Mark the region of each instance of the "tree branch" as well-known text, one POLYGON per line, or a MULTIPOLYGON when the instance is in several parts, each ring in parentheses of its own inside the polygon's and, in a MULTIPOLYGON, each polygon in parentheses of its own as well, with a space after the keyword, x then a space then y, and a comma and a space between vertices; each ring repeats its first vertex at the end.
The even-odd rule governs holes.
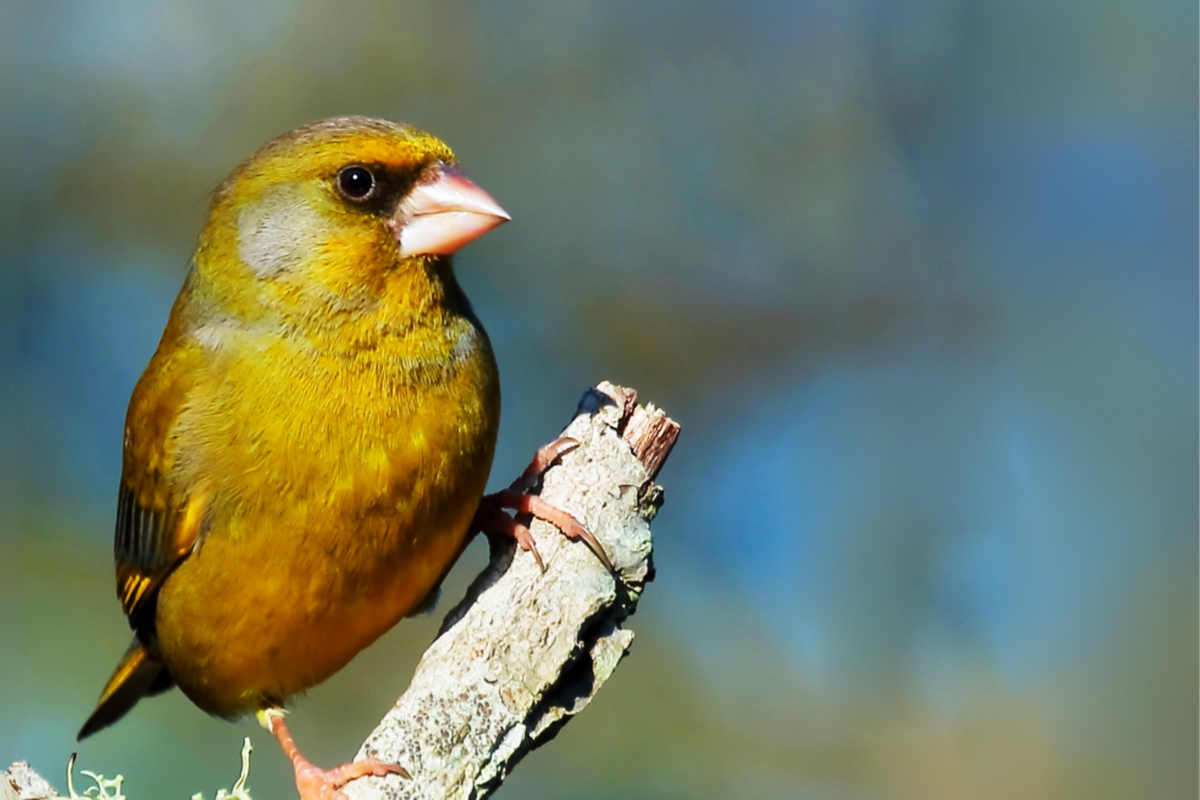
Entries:
MULTIPOLYGON (((530 527, 546 566, 541 573, 531 555, 509 543, 493 544, 490 563, 447 616, 438 637, 425 652, 407 690, 359 749, 358 757, 370 756, 404 765, 414 778, 363 778, 344 788, 350 800, 406 800, 410 798, 474 799, 489 796, 528 752, 552 739, 559 729, 591 701, 630 647, 634 633, 621 627, 654 574, 650 523, 663 500, 662 488, 652 482, 678 437, 679 426, 652 405, 637 406, 635 391, 603 382, 583 396, 574 419, 562 433, 580 443, 544 475, 541 496, 550 503, 573 514, 594 534, 613 562, 616 574, 610 574, 585 544, 568 540, 547 524, 535 519, 530 527)), ((48 784, 20 762, 0 782, 0 800, 10 785, 22 800, 40 800, 55 797, 48 784)))

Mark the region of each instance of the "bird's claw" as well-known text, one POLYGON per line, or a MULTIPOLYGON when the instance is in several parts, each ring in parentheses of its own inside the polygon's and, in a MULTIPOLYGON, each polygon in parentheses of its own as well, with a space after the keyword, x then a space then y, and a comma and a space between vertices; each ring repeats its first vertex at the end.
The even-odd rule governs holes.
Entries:
POLYGON ((369 776, 381 777, 394 774, 407 779, 412 776, 401 766, 372 759, 364 759, 339 766, 331 770, 323 770, 308 762, 295 765, 295 779, 301 800, 346 800, 346 796, 340 789, 348 783, 359 778, 369 776))
POLYGON ((410 773, 400 765, 369 758, 345 764, 330 770, 320 769, 305 758, 299 751, 284 720, 284 714, 281 709, 273 708, 258 712, 258 719, 278 740, 293 766, 296 785, 301 800, 349 800, 340 789, 351 781, 367 776, 381 777, 394 774, 407 779, 411 778, 410 773))
POLYGON ((547 469, 563 455, 577 448, 580 443, 568 437, 561 437, 538 449, 525 471, 507 489, 484 497, 477 512, 476 525, 477 529, 498 533, 512 538, 521 549, 531 553, 543 573, 545 566, 528 527, 515 518, 504 513, 505 509, 532 516, 554 525, 569 539, 584 542, 610 572, 614 572, 614 567, 603 547, 589 530, 571 514, 549 503, 539 496, 529 493, 547 469))
POLYGON ((579 441, 569 437, 559 437, 559 438, 539 448, 530 463, 519 477, 510 484, 508 491, 519 493, 527 493, 535 486, 545 472, 564 455, 579 447, 579 441))

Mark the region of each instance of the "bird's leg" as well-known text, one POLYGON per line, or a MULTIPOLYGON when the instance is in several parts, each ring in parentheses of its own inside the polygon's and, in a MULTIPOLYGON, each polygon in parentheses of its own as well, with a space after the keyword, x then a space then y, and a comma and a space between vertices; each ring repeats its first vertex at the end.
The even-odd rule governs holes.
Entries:
POLYGON ((505 490, 484 496, 477 511, 474 526, 476 530, 501 534, 514 539, 519 546, 532 554, 539 567, 544 571, 544 565, 527 525, 503 511, 507 509, 541 519, 555 526, 570 540, 583 540, 609 571, 613 572, 613 567, 604 549, 591 533, 572 515, 552 505, 530 491, 549 467, 563 455, 578 447, 578 442, 565 436, 539 448, 524 472, 505 490))
POLYGON ((407 778, 411 777, 403 767, 370 758, 345 764, 330 770, 322 770, 311 763, 301 754, 292 737, 284 720, 284 710, 277 708, 271 708, 258 712, 256 716, 261 725, 276 737, 293 766, 296 784, 301 800, 348 800, 340 788, 355 779, 369 775, 380 776, 395 774, 407 778))

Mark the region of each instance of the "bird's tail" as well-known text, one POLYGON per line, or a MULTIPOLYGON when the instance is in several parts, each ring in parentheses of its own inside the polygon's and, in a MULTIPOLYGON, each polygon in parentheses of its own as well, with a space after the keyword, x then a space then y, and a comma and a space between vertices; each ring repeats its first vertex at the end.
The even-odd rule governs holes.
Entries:
POLYGON ((173 681, 163 662, 157 658, 135 637, 104 688, 94 710, 80 730, 77 739, 81 740, 114 723, 127 713, 142 697, 159 693, 168 689, 173 685, 173 681))

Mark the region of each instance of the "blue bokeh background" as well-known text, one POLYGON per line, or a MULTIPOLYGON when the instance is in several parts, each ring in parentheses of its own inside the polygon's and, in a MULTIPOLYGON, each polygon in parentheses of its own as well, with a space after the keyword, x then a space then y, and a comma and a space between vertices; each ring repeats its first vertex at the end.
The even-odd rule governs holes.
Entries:
MULTIPOLYGON (((1197 4, 1170 0, 781 0, 567 3, 554 0, 334 2, 18 2, 12 16, 5 295, 9 513, 0 558, 0 758, 24 758, 57 779, 82 721, 129 635, 112 590, 110 547, 124 405, 159 336, 204 216, 207 193, 238 161, 271 136, 320 117, 356 112, 411 122, 449 141, 469 174, 512 212, 515 221, 462 252, 457 271, 493 339, 503 373, 505 412, 493 483, 504 484, 561 427, 582 390, 602 378, 633 386, 684 424, 683 438, 662 475, 668 501, 656 522, 658 576, 634 621, 635 650, 593 707, 517 770, 500 797, 793 798, 1194 798, 1198 742, 1197 4)), ((288 767, 261 730, 208 719, 177 694, 143 704, 120 726, 78 746, 81 767, 125 775, 130 798, 185 797, 232 784, 242 735, 259 746, 250 783, 257 797, 290 796, 288 767)), ((408 621, 299 703, 293 725, 315 761, 345 760, 402 688, 438 620, 408 621)), ((452 597, 484 559, 474 547, 452 577, 452 597)))

